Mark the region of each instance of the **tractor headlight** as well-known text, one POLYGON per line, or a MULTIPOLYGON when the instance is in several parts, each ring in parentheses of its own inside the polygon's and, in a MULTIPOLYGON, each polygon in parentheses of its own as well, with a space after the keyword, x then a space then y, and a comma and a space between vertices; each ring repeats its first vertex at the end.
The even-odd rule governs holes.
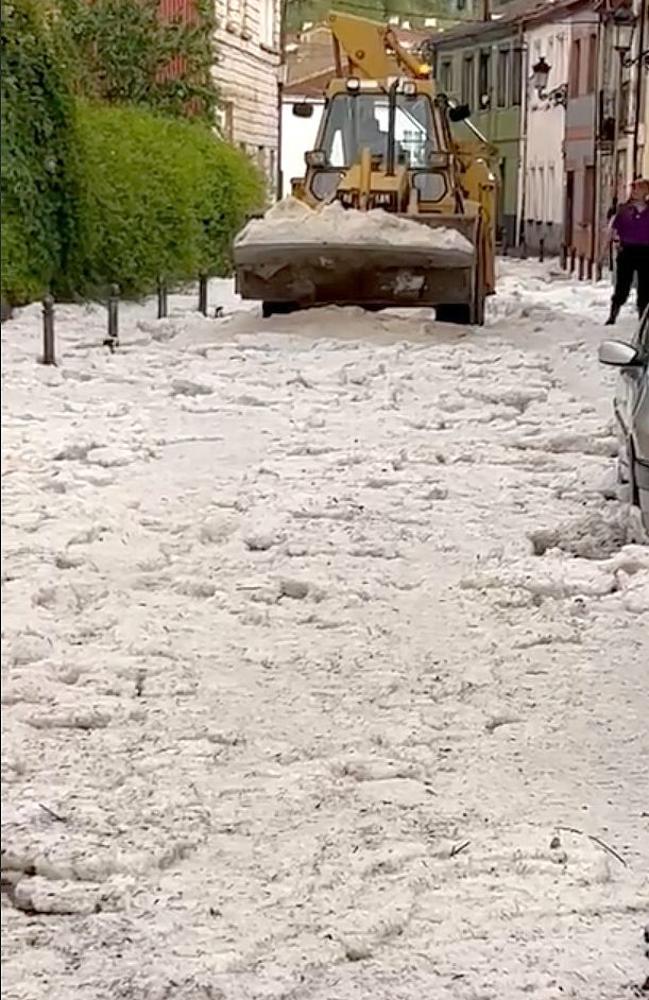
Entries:
POLYGON ((352 77, 347 80, 346 85, 347 91, 351 93, 355 93, 359 91, 361 86, 361 81, 357 78, 352 77))
POLYGON ((438 201, 442 199, 446 193, 446 176, 442 173, 418 172, 413 175, 413 186, 418 193, 421 201, 438 201))
POLYGON ((308 167, 321 168, 326 167, 326 154, 324 150, 313 150, 305 153, 305 162, 308 167))
POLYGON ((339 183, 343 176, 343 174, 337 171, 317 171, 313 176, 311 182, 311 192, 316 199, 322 201, 331 196, 336 190, 339 183))
POLYGON ((409 97, 413 97, 417 95, 417 87, 415 81, 410 80, 403 82, 402 88, 402 92, 405 96, 409 97))
POLYGON ((445 152, 435 151, 431 151, 427 153, 426 160, 428 166, 432 169, 446 169, 449 165, 449 154, 445 152))

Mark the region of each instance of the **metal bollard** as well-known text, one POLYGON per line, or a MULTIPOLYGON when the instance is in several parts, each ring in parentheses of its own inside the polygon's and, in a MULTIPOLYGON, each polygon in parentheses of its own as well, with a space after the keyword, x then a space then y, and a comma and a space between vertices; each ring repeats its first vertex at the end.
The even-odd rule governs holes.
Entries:
POLYGON ((168 293, 166 283, 163 278, 158 278, 157 287, 157 318, 160 319, 168 317, 168 293))
POLYGON ((544 239, 542 236, 539 240, 539 254, 538 258, 540 263, 544 263, 544 239))
POLYGON ((570 265, 569 270, 571 274, 574 273, 575 268, 576 256, 576 251, 574 247, 571 247, 570 252, 570 265))
POLYGON ((521 259, 526 260, 528 256, 527 244, 524 238, 521 243, 521 254, 520 252, 521 259))
POLYGON ((567 266, 567 248, 566 244, 562 243, 560 247, 560 266, 562 270, 566 270, 567 266))
POLYGON ((594 264, 593 259, 589 258, 586 264, 586 274, 587 280, 592 281, 594 268, 594 264))
POLYGON ((206 274, 201 274, 199 277, 199 297, 198 310, 205 316, 207 316, 208 306, 208 278, 206 274))
POLYGON ((584 255, 580 253, 578 261, 578 278, 581 282, 584 277, 584 255))
POLYGON ((50 295, 46 295, 42 302, 43 310, 43 349, 42 364, 47 365, 56 365, 55 354, 54 327, 54 298, 50 295))
POLYGON ((107 336, 103 345, 109 347, 111 354, 119 344, 119 287, 116 283, 110 286, 110 292, 107 304, 107 317, 108 321, 107 330, 107 336))
POLYGON ((598 282, 602 280, 603 272, 603 266, 601 261, 598 261, 596 265, 596 279, 598 282))
POLYGON ((508 254, 508 246, 507 241, 505 236, 504 235, 502 240, 501 247, 501 252, 502 256, 507 256, 508 254))

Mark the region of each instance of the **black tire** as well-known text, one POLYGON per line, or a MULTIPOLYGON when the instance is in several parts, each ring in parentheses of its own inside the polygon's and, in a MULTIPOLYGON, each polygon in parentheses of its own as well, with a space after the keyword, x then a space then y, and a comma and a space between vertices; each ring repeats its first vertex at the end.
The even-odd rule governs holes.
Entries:
POLYGON ((472 309, 470 304, 466 303, 458 304, 447 304, 436 306, 436 321, 464 325, 469 325, 472 321, 472 309))
POLYGON ((275 315, 286 315, 296 311, 299 307, 295 302, 274 302, 264 301, 262 304, 262 318, 269 318, 275 315))
POLYGON ((486 299, 484 294, 480 291, 479 291, 476 297, 476 301, 474 307, 474 315, 472 321, 473 325, 483 326, 485 321, 485 307, 486 299))
POLYGON ((486 299, 484 273, 488 251, 484 234, 484 229, 482 219, 478 228, 476 246, 478 251, 476 260, 473 285, 472 324, 478 326, 483 326, 485 321, 485 311, 486 299))

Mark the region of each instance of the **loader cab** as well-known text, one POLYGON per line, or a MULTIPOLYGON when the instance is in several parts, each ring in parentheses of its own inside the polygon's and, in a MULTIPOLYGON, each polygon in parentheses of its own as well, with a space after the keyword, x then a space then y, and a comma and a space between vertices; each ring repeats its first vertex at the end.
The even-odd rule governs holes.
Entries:
POLYGON ((416 200, 422 206, 440 206, 447 200, 452 189, 449 175, 450 163, 447 133, 429 81, 396 80, 388 87, 376 82, 351 78, 332 82, 329 89, 315 149, 306 155, 307 173, 304 184, 307 194, 316 203, 339 197, 345 203, 342 190, 349 181, 365 150, 369 151, 371 163, 372 206, 406 212, 407 203, 393 204, 395 192, 398 202, 416 200), (396 175, 401 179, 398 185, 388 181, 396 175))

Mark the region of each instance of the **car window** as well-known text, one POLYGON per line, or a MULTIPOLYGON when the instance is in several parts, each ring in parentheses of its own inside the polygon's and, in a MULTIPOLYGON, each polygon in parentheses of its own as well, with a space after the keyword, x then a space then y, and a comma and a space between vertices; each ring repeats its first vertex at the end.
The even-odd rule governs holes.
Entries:
POLYGON ((649 353, 649 306, 645 311, 639 327, 636 344, 643 353, 649 353))

